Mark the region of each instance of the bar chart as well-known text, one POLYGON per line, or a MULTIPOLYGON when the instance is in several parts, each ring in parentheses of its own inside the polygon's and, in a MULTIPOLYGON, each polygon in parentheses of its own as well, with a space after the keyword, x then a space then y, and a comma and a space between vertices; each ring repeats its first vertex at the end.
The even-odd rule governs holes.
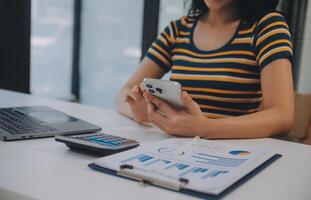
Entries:
MULTIPOLYGON (((143 171, 157 172, 163 176, 178 178, 191 178, 195 177, 203 180, 216 178, 222 175, 229 173, 229 170, 225 170, 213 168, 191 165, 185 162, 181 162, 173 159, 164 159, 160 157, 152 155, 144 154, 139 154, 134 156, 127 159, 121 161, 122 164, 129 164, 133 165, 138 168, 145 170, 143 171)), ((234 163, 239 161, 232 160, 234 161, 225 161, 226 163, 228 165, 232 162, 234 163)), ((220 163, 224 161, 220 160, 220 163)))

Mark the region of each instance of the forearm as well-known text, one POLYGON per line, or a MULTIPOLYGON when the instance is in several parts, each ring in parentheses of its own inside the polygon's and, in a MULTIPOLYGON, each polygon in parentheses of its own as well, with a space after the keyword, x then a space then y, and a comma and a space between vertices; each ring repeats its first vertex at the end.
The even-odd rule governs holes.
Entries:
POLYGON ((236 117, 232 117, 220 119, 210 119, 206 118, 200 123, 199 130, 198 134, 203 137, 214 139, 219 138, 252 138, 271 137, 271 136, 288 132, 291 128, 293 121, 292 113, 285 112, 280 109, 267 109, 259 112, 242 116, 236 117))

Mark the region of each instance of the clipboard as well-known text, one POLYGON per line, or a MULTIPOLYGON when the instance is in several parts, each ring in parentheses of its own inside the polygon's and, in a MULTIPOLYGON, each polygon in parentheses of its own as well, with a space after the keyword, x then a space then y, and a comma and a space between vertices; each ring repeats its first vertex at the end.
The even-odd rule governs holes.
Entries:
POLYGON ((193 196, 204 199, 209 199, 213 200, 220 199, 227 195, 234 190, 238 188, 238 187, 246 182, 264 169, 271 165, 275 161, 283 156, 280 154, 276 154, 270 158, 263 163, 241 178, 218 195, 215 195, 198 191, 188 189, 183 186, 187 184, 187 182, 192 180, 181 179, 174 181, 168 182, 162 179, 157 179, 153 177, 144 176, 131 171, 135 168, 130 165, 120 165, 120 170, 113 170, 100 166, 95 163, 92 163, 87 166, 97 171, 108 174, 135 181, 140 182, 145 185, 150 185, 181 193, 188 195, 193 196))

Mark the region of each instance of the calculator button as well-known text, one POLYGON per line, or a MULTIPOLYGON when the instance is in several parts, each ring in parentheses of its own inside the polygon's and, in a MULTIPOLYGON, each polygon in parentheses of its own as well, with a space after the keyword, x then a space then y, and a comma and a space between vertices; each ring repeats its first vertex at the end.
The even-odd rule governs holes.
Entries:
POLYGON ((98 144, 98 142, 96 141, 89 140, 87 141, 93 143, 98 144))
POLYGON ((120 142, 113 141, 109 143, 113 145, 118 145, 119 143, 120 142))
POLYGON ((107 141, 103 141, 100 143, 108 146, 111 146, 111 144, 106 142, 107 141))
POLYGON ((99 139, 98 141, 102 143, 108 143, 108 141, 103 139, 99 139))
POLYGON ((93 139, 91 140, 97 142, 101 143, 103 141, 101 139, 95 138, 97 139, 93 139))

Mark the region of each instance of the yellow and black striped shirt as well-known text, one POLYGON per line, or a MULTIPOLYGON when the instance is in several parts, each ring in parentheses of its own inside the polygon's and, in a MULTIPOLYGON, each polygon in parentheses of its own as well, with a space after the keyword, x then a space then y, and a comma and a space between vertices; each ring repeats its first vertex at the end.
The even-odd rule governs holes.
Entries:
POLYGON ((198 49, 193 42, 193 31, 199 16, 183 16, 181 19, 171 22, 169 26, 158 36, 149 49, 146 56, 155 62, 166 71, 171 71, 170 79, 179 82, 182 86, 200 106, 203 113, 212 118, 221 118, 231 116, 238 116, 251 113, 258 111, 262 99, 260 77, 261 70, 270 63, 275 60, 283 58, 292 59, 292 41, 288 26, 283 16, 277 12, 270 12, 255 23, 249 23, 241 21, 236 32, 230 41, 222 47, 215 50, 205 51, 198 49))

